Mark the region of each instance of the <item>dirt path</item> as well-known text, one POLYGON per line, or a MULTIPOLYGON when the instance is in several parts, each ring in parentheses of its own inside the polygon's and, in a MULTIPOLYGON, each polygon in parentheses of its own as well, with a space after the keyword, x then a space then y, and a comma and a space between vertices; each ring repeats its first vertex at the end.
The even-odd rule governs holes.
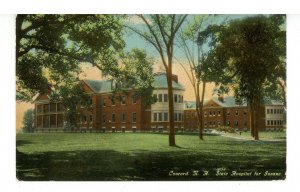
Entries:
MULTIPOLYGON (((240 140, 253 141, 254 141, 254 139, 249 137, 239 136, 241 135, 236 135, 222 134, 221 136, 225 137, 232 138, 240 140)), ((283 139, 267 138, 263 138, 265 137, 261 138, 260 137, 259 141, 284 141, 287 139, 283 139)))

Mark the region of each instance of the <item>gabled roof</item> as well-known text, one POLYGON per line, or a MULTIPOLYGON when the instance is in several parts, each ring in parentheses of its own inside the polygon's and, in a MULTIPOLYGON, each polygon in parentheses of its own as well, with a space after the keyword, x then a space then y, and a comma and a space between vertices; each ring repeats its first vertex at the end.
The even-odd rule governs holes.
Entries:
MULTIPOLYGON (((93 91, 95 93, 106 93, 111 92, 113 91, 111 85, 112 80, 91 80, 85 79, 87 80, 83 80, 93 91)), ((166 89, 168 88, 166 75, 162 73, 160 74, 155 74, 154 77, 154 81, 152 85, 155 89, 166 89)), ((184 86, 183 86, 180 84, 173 81, 173 88, 176 89, 184 90, 184 86)))
MULTIPOLYGON (((155 74, 154 78, 153 87, 157 89, 166 89, 168 88, 166 74, 164 73, 158 73, 160 74, 155 74)), ((172 83, 173 89, 185 90, 184 86, 174 81, 172 83)))
POLYGON ((236 104, 235 97, 233 96, 226 96, 228 97, 224 97, 222 102, 220 99, 219 101, 218 97, 213 97, 212 100, 219 105, 223 107, 236 107, 247 106, 247 104, 245 103, 241 105, 237 103, 236 104))
POLYGON ((111 86, 111 81, 109 80, 82 80, 96 93, 103 93, 110 92, 112 91, 111 86))

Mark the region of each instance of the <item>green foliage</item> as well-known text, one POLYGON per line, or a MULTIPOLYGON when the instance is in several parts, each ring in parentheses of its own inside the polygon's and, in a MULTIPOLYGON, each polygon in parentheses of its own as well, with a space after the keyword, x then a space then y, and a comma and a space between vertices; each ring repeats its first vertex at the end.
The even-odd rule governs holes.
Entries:
POLYGON ((34 130, 34 110, 32 109, 27 109, 29 110, 25 111, 24 115, 23 122, 22 132, 25 133, 32 133, 34 130))
POLYGON ((124 44, 122 37, 122 24, 120 18, 114 15, 18 15, 16 19, 16 65, 17 87, 17 100, 27 100, 32 97, 37 93, 43 93, 47 92, 49 88, 54 86, 58 89, 71 81, 75 81, 80 72, 79 65, 80 62, 87 62, 105 71, 109 69, 113 63, 116 63, 119 52, 123 50, 124 44))
POLYGON ((233 81, 237 86, 234 87, 236 97, 245 98, 250 102, 254 102, 257 104, 261 103, 266 90, 263 85, 267 82, 272 83, 278 83, 273 79, 280 77, 285 78, 285 65, 283 65, 285 61, 285 31, 281 30, 281 26, 285 20, 285 16, 256 16, 254 17, 249 17, 244 19, 231 21, 228 26, 225 26, 221 31, 217 48, 217 55, 223 59, 220 62, 227 64, 229 70, 233 75, 233 81))
POLYGON ((215 129, 218 131, 228 133, 235 133, 235 131, 236 133, 235 128, 227 126, 220 126, 215 129))

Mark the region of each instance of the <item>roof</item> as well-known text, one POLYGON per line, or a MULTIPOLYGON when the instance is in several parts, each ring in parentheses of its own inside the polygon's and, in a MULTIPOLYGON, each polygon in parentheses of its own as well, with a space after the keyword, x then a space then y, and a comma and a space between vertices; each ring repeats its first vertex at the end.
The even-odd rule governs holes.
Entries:
POLYGON ((109 80, 82 80, 96 93, 101 93, 110 92, 112 91, 111 86, 111 81, 109 80))
MULTIPOLYGON (((166 75, 165 73, 158 73, 160 74, 155 74, 154 78, 153 87, 157 89, 167 89, 168 87, 166 75)), ((172 81, 173 90, 174 89, 176 89, 185 90, 184 86, 174 81, 172 81)))
MULTIPOLYGON (((236 103, 235 98, 234 96, 228 96, 223 98, 223 101, 219 100, 218 97, 214 97, 211 99, 212 101, 221 106, 225 108, 234 107, 244 107, 248 105, 246 103, 242 104, 241 105, 236 103)), ((267 99, 265 99, 264 104, 267 105, 283 105, 283 103, 279 101, 275 100, 267 99)), ((196 101, 185 101, 185 109, 196 109, 196 101)), ((205 100, 204 101, 204 105, 209 101, 211 100, 205 100)))
MULTIPOLYGON (((88 80, 82 80, 96 93, 106 93, 111 92, 113 91, 111 87, 111 80, 90 80, 86 79, 88 80)), ((159 73, 161 74, 155 74, 154 77, 154 81, 152 85, 155 89, 166 89, 168 88, 167 83, 167 79, 165 74, 163 73, 159 73)), ((177 89, 184 90, 184 86, 183 86, 180 84, 173 81, 173 89, 177 89)))
POLYGON ((279 101, 279 100, 265 99, 264 102, 265 105, 283 105, 283 102, 279 101))
POLYGON ((247 106, 247 104, 246 103, 242 104, 241 105, 236 103, 235 98, 234 96, 226 96, 228 97, 224 97, 222 102, 220 99, 219 101, 218 97, 213 97, 212 100, 219 105, 223 107, 236 107, 247 106))

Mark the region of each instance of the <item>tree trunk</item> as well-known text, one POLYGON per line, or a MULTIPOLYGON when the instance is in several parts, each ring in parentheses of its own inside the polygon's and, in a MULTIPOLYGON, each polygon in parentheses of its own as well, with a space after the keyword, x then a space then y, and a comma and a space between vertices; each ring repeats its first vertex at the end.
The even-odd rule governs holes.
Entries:
POLYGON ((172 69, 170 65, 169 68, 167 71, 167 76, 168 90, 169 108, 169 142, 169 146, 176 146, 175 139, 174 122, 174 101, 173 94, 172 77, 172 69))
POLYGON ((254 106, 256 107, 255 111, 254 112, 255 121, 254 128, 254 138, 255 140, 259 140, 259 136, 258 134, 259 130, 258 129, 259 115, 260 115, 259 112, 260 111, 259 108, 260 108, 259 105, 254 106))
POLYGON ((200 130, 199 137, 202 141, 203 139, 204 141, 203 136, 204 125, 203 120, 203 112, 204 98, 206 86, 206 82, 207 81, 203 80, 202 89, 202 94, 199 109, 200 107, 200 130))
POLYGON ((253 104, 250 104, 249 108, 250 114, 250 126, 251 136, 254 137, 254 111, 252 106, 251 105, 253 104))

